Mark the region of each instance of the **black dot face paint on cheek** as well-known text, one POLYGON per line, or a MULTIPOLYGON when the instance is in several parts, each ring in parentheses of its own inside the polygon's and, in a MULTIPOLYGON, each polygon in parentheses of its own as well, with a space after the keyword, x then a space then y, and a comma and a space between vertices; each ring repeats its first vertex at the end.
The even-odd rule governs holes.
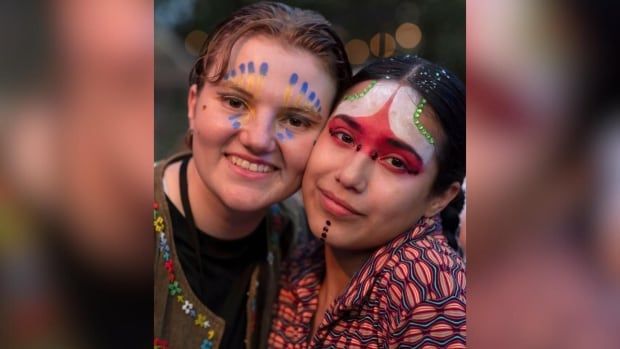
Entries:
POLYGON ((329 230, 329 226, 331 226, 331 222, 328 220, 327 219, 323 228, 323 232, 321 234, 321 241, 325 242, 326 238, 327 238, 327 234, 329 230))
POLYGON ((202 110, 206 110, 206 105, 203 105, 202 108, 202 110))
POLYGON ((377 159, 378 157, 378 153, 375 151, 374 150, 371 154, 371 158, 373 161, 377 159))
POLYGON ((359 152, 361 150, 362 146, 363 145, 359 144, 356 146, 356 151, 359 152))

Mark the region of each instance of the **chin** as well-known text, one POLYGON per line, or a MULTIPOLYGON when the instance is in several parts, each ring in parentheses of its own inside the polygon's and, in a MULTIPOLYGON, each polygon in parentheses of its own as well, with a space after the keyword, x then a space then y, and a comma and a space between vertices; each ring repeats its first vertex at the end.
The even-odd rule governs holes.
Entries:
POLYGON ((238 211, 249 212, 262 210, 270 206, 274 202, 265 198, 264 192, 244 189, 245 190, 226 190, 220 197, 224 205, 233 210, 238 211))

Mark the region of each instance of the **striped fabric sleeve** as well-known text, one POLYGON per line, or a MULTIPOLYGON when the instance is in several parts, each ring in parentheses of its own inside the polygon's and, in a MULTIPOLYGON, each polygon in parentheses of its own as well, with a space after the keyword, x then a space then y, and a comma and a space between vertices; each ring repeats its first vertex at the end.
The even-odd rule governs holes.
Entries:
POLYGON ((466 319, 465 304, 457 297, 450 297, 439 301, 428 301, 422 302, 411 311, 403 313, 400 317, 394 317, 385 323, 389 335, 387 342, 389 348, 466 348, 466 319))

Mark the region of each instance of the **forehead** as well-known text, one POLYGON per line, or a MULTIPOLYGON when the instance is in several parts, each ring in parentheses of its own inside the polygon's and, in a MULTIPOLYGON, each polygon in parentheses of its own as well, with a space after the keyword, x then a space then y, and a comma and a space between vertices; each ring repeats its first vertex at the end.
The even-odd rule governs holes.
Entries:
MULTIPOLYGON (((412 146, 421 156, 426 165, 431 160, 434 148, 420 132, 414 123, 414 114, 418 104, 422 98, 420 94, 409 86, 393 81, 380 80, 362 97, 355 99, 345 99, 341 101, 335 110, 334 115, 345 115, 355 118, 363 117, 369 121, 379 124, 387 123, 394 136, 412 146), (386 109, 386 103, 390 104, 386 109)), ((366 81, 354 87, 352 91, 357 91, 361 87, 368 86, 370 82, 366 81)), ((421 118, 423 123, 429 123, 428 118, 421 118)))
POLYGON ((321 60, 309 51, 291 46, 280 40, 262 35, 256 35, 240 38, 233 46, 227 68, 224 74, 224 79, 242 86, 254 94, 280 101, 284 98, 293 102, 301 102, 313 105, 318 104, 326 115, 332 102, 335 91, 335 79, 331 76, 321 60))

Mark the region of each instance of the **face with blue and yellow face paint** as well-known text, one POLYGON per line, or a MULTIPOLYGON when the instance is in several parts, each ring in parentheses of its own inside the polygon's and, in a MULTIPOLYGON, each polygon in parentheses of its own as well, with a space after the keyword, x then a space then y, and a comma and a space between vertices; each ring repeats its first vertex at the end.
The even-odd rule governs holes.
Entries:
POLYGON ((188 101, 190 126, 193 130, 193 154, 197 170, 214 203, 219 203, 236 211, 255 211, 260 210, 291 195, 298 189, 313 143, 325 123, 335 93, 336 83, 319 59, 307 51, 287 46, 281 42, 265 36, 250 36, 239 40, 233 47, 227 68, 221 80, 215 83, 206 82, 200 92, 195 85, 190 90, 188 101))

